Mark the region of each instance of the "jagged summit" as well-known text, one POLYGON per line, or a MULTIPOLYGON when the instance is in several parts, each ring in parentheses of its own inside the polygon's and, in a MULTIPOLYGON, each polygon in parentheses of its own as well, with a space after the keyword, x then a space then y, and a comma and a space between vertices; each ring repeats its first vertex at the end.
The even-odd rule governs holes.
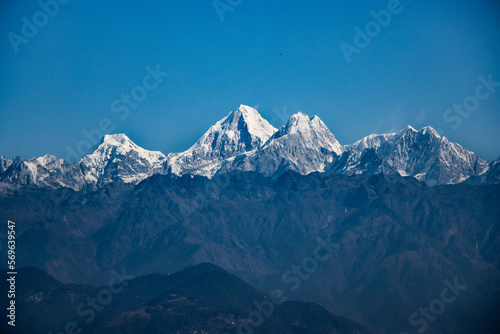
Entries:
POLYGON ((38 158, 34 158, 39 164, 43 166, 47 166, 57 164, 63 164, 65 160, 61 159, 60 159, 55 156, 51 154, 47 154, 43 156, 38 158))
POLYGON ((418 130, 408 126, 398 132, 385 134, 370 135, 350 145, 345 146, 347 154, 342 164, 338 164, 332 167, 331 172, 346 174, 374 173, 397 174, 404 176, 412 176, 431 185, 458 183, 463 181, 469 176, 482 174, 487 167, 488 161, 457 144, 449 142, 445 137, 441 137, 432 127, 428 126, 418 130))
POLYGON ((150 151, 140 147, 124 134, 108 134, 103 137, 93 152, 85 156, 76 164, 68 164, 63 160, 49 154, 28 160, 19 158, 11 159, 0 157, 0 181, 54 187, 68 187, 77 190, 98 187, 113 182, 137 183, 156 173, 190 174, 211 177, 216 174, 237 170, 258 172, 267 176, 277 177, 289 169, 304 174, 313 172, 323 172, 349 175, 365 173, 370 174, 383 173, 414 177, 430 185, 459 183, 469 178, 480 176, 489 171, 480 183, 495 183, 498 178, 498 163, 488 166, 488 161, 439 135, 436 130, 429 126, 417 130, 409 125, 397 132, 369 135, 352 144, 342 146, 318 116, 311 117, 301 112, 295 114, 278 130, 262 117, 256 109, 245 105, 241 105, 208 129, 192 147, 181 153, 170 153, 167 157, 158 151, 150 151))
POLYGON ((342 146, 318 116, 314 116, 311 118, 303 113, 299 112, 291 117, 286 125, 276 132, 272 139, 278 139, 288 135, 297 135, 297 140, 304 141, 306 145, 313 147, 321 147, 334 152, 339 155, 343 152, 342 146))
MULTIPOLYGON (((281 134, 286 133, 293 133, 303 131, 309 131, 311 128, 312 123, 312 119, 307 115, 301 112, 298 112, 290 117, 290 118, 283 128, 279 129, 281 134)), ((320 119, 316 116, 314 116, 313 119, 316 118, 320 119)))
POLYGON ((136 183, 153 174, 163 169, 163 165, 166 160, 166 156, 158 151, 150 151, 142 148, 137 145, 124 134, 105 135, 102 140, 101 143, 93 153, 86 155, 81 159, 80 164, 84 172, 84 178, 90 183, 95 183, 99 185, 119 180, 128 183, 136 183))
POLYGON ((417 132, 417 130, 410 125, 406 125, 403 129, 396 133, 405 133, 409 131, 413 132, 417 132))
POLYGON ((105 134, 101 141, 101 144, 107 144, 117 146, 129 144, 132 144, 136 145, 130 140, 130 138, 123 133, 119 133, 119 134, 105 134))
POLYGON ((186 151, 181 153, 172 153, 168 155, 168 165, 170 170, 176 175, 193 174, 207 176, 212 176, 217 172, 224 161, 241 154, 259 149, 277 130, 254 109, 248 106, 242 105, 237 109, 229 114, 214 125, 190 148, 186 151))
POLYGON ((426 134, 428 133, 436 137, 441 138, 442 138, 440 134, 432 127, 430 126, 425 126, 427 127, 423 127, 420 131, 424 134, 426 134))
POLYGON ((291 117, 283 129, 285 133, 294 133, 300 131, 306 131, 310 128, 311 124, 311 120, 309 116, 301 112, 299 112, 295 114, 291 116, 291 117))
POLYGON ((320 172, 324 171, 326 166, 334 160, 336 156, 342 154, 343 148, 323 122, 316 115, 312 119, 307 115, 300 112, 292 116, 287 123, 270 138, 260 150, 232 159, 226 160, 220 170, 222 172, 233 170, 254 171, 261 173, 267 176, 276 176, 287 170, 292 170, 304 174, 308 174, 312 172, 320 172))
POLYGON ((418 133, 427 134, 431 134, 441 139, 441 137, 434 128, 430 126, 426 126, 419 130, 414 129, 412 126, 408 125, 400 130, 396 132, 387 133, 381 134, 371 134, 363 138, 352 144, 343 146, 345 149, 354 151, 358 153, 368 148, 377 149, 383 144, 386 143, 392 144, 405 135, 408 135, 418 133))
POLYGON ((262 142, 266 142, 273 133, 277 131, 268 121, 264 119, 256 109, 241 104, 237 110, 233 112, 234 116, 232 117, 239 117, 239 113, 243 118, 250 134, 258 138, 260 138, 262 142))
POLYGON ((81 161, 87 161, 96 160, 103 161, 113 154, 126 155, 130 153, 136 156, 140 159, 148 160, 149 162, 154 163, 158 161, 167 159, 164 154, 158 151, 150 151, 138 146, 128 137, 124 133, 118 134, 108 134, 103 137, 95 151, 90 154, 83 157, 81 161))
POLYGON ((14 183, 47 186, 54 188, 66 187, 76 190, 99 187, 107 183, 119 181, 127 183, 137 183, 151 175, 162 171, 167 157, 160 152, 145 150, 137 145, 124 134, 104 135, 94 152, 83 157, 78 163, 70 164, 50 154, 37 158, 26 160, 18 158, 13 160, 1 158, 0 180, 14 183))

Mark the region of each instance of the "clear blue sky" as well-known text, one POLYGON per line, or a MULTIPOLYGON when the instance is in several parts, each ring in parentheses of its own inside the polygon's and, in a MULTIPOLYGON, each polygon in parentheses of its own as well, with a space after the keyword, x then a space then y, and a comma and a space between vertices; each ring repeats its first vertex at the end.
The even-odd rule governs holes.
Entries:
POLYGON ((241 104, 257 106, 262 115, 278 127, 285 123, 284 115, 299 111, 320 117, 342 144, 349 144, 369 134, 398 130, 409 124, 416 128, 428 125, 441 129, 448 138, 489 159, 500 156, 500 86, 485 100, 455 129, 458 121, 444 122, 444 111, 475 93, 479 76, 500 81, 500 4, 497 0, 485 1, 401 1, 402 12, 392 15, 392 20, 348 64, 339 46, 341 42, 353 44, 355 26, 362 28, 373 19, 369 11, 387 9, 389 1, 272 1, 246 0, 226 13, 222 22, 211 0, 183 1, 72 1, 60 7, 58 13, 43 23, 43 15, 35 16, 41 26, 35 36, 20 44, 16 54, 9 38, 11 32, 21 36, 24 16, 31 22, 40 8, 36 1, 3 0, 0 5, 0 156, 29 158, 51 153, 63 158, 67 156, 66 145, 74 147, 85 138, 81 131, 98 128, 102 118, 110 118, 116 133, 124 132, 141 147, 166 153, 186 150, 214 123, 241 104), (157 64, 169 75, 123 119, 111 110, 112 103, 142 83, 148 66, 155 68, 157 64))

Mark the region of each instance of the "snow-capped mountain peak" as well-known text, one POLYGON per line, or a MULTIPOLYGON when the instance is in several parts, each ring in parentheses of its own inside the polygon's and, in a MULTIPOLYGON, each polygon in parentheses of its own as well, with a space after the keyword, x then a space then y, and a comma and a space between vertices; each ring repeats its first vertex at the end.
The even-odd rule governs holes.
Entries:
POLYGON ((302 112, 298 112, 290 117, 287 123, 281 131, 281 135, 286 134, 309 131, 313 128, 318 125, 318 119, 320 123, 322 121, 316 116, 313 117, 314 123, 312 121, 310 117, 302 112))
POLYGON ((388 142, 393 141, 397 134, 398 133, 389 133, 385 134, 372 134, 365 137, 354 143, 349 145, 345 145, 344 147, 347 151, 351 151, 359 153, 367 149, 372 149, 376 150, 383 144, 388 142))
POLYGON ((408 125, 399 131, 390 133, 378 134, 372 134, 365 137, 352 144, 343 146, 347 151, 351 151, 359 153, 366 149, 374 149, 376 152, 379 148, 388 146, 392 147, 398 140, 405 136, 411 136, 419 133, 425 135, 432 135, 437 138, 442 138, 432 127, 428 126, 423 128, 419 130, 414 129, 412 126, 408 125))
POLYGON ((345 163, 335 166, 335 172, 344 174, 373 173, 399 174, 403 176, 412 176, 431 185, 463 182, 469 175, 477 175, 483 172, 487 165, 487 161, 457 144, 449 142, 445 137, 441 137, 432 127, 428 126, 417 131, 409 125, 399 132, 368 136, 351 145, 345 147, 349 155, 345 163))
POLYGON ((434 128, 430 126, 427 126, 423 128, 419 131, 422 132, 424 134, 429 134, 434 136, 438 138, 443 138, 439 134, 434 128))
POLYGON ((224 161, 232 157, 257 150, 277 131, 270 123, 261 116, 257 110, 248 106, 242 105, 239 108, 231 112, 225 117, 212 126, 193 146, 186 151, 181 153, 171 153, 168 157, 168 165, 171 171, 179 176, 187 173, 211 177, 217 172, 224 161))
MULTIPOLYGON (((334 152, 339 156, 344 150, 342 146, 318 116, 314 116, 311 118, 307 115, 301 112, 295 113, 297 114, 292 115, 287 124, 274 134, 271 140, 277 140, 285 136, 296 137, 295 141, 301 141, 305 145, 311 148, 315 147, 318 149, 323 148, 329 151, 334 152)), ((271 144, 270 141, 266 146, 271 144)))
POLYGON ((120 153, 124 153, 132 151, 139 151, 143 150, 138 146, 128 137, 125 134, 122 133, 118 134, 107 134, 102 138, 100 143, 97 148, 92 154, 97 154, 101 151, 112 147, 117 149, 120 153))
POLYGON ((124 134, 104 135, 96 150, 92 153, 83 157, 80 162, 86 172, 85 177, 89 183, 108 183, 115 180, 121 180, 127 183, 136 183, 151 175, 156 171, 162 170, 167 157, 159 151, 150 151, 142 148, 137 145, 124 134))
POLYGON ((103 136, 102 143, 104 144, 116 146, 127 145, 135 145, 130 139, 129 137, 122 133, 118 134, 107 134, 103 136))
POLYGON ((406 125, 404 128, 397 132, 395 133, 402 134, 409 132, 418 132, 417 130, 410 125, 406 125))
POLYGON ((277 130, 268 121, 264 119, 256 109, 244 105, 240 105, 240 107, 234 112, 235 116, 241 114, 244 119, 246 124, 248 128, 248 132, 255 137, 260 138, 262 143, 265 143, 277 130))
POLYGON ((110 134, 103 137, 94 152, 83 157, 78 163, 70 164, 50 154, 28 160, 19 158, 11 159, 0 157, 0 181, 21 184, 48 186, 55 188, 68 187, 76 190, 93 189, 115 181, 135 184, 156 173, 172 172, 178 175, 190 174, 211 177, 216 174, 235 170, 252 171, 275 177, 290 169, 305 175, 312 172, 324 172, 348 175, 365 173, 370 174, 383 173, 414 177, 431 185, 463 182, 468 177, 470 182, 490 183, 499 179, 500 163, 496 162, 489 165, 487 161, 474 153, 440 135, 430 126, 417 130, 409 125, 397 132, 370 135, 350 145, 342 146, 318 116, 311 117, 301 112, 295 113, 279 131, 262 117, 257 110, 245 105, 241 105, 208 129, 192 147, 182 153, 171 153, 167 157, 158 151, 150 151, 138 146, 124 134, 110 134))
POLYGON ((90 167, 97 167, 115 158, 122 156, 129 156, 136 159, 144 161, 152 165, 160 165, 166 160, 166 156, 162 153, 158 151, 150 151, 142 148, 137 145, 124 134, 119 134, 105 135, 102 139, 96 150, 90 154, 83 157, 81 161, 90 167))
POLYGON ((145 150, 134 143, 125 134, 115 134, 113 135, 105 135, 94 152, 83 157, 78 163, 70 164, 50 154, 37 158, 26 160, 19 158, 13 160, 1 159, 0 167, 0 180, 23 184, 33 184, 41 186, 47 186, 55 188, 64 187, 80 190, 88 186, 92 188, 116 181, 121 181, 127 183, 136 183, 155 173, 162 172, 167 157, 160 152, 145 150))
POLYGON ((339 155, 343 153, 343 148, 319 117, 315 116, 312 119, 306 114, 299 112, 291 117, 287 123, 279 130, 258 150, 236 158, 226 160, 221 169, 222 172, 232 170, 256 171, 267 176, 278 175, 287 170, 292 170, 304 174, 308 174, 312 172, 321 172, 325 170, 325 166, 329 164, 339 155))
POLYGON ((45 154, 47 155, 38 158, 34 158, 38 164, 47 168, 49 168, 53 166, 60 166, 65 163, 63 159, 60 159, 55 156, 50 154, 45 154))

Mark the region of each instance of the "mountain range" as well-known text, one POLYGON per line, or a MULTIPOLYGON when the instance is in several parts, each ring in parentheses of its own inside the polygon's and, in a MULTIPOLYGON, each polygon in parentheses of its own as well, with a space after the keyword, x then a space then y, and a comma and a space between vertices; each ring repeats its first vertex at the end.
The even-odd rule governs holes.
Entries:
MULTIPOLYGON (((190 265, 211 262, 268 294, 280 288, 289 300, 299 300, 319 304, 332 314, 350 319, 376 333, 416 332, 422 326, 414 327, 408 320, 411 315, 440 297, 446 281, 466 287, 436 320, 424 322, 428 328, 426 333, 492 333, 500 327, 497 315, 500 304, 500 186, 463 184, 430 186, 414 178, 381 173, 373 175, 341 175, 316 172, 305 175, 289 170, 275 178, 258 173, 237 170, 213 175, 212 179, 195 175, 155 174, 138 184, 119 182, 106 184, 94 191, 74 191, 68 188, 37 187, 0 183, 0 221, 16 221, 17 267, 33 266, 41 269, 62 283, 101 285, 108 284, 110 272, 124 268, 129 275, 173 274, 190 265)), ((0 234, 0 253, 7 254, 7 232, 0 234)), ((137 314, 139 325, 148 312, 131 308, 129 315, 137 314)), ((156 304, 138 303, 133 307, 141 308, 165 304, 159 299, 156 304)))
MULTIPOLYGON (((94 150, 73 165, 51 155, 28 160, 0 158, 0 221, 16 221, 16 267, 36 267, 25 274, 17 299, 34 328, 54 330, 74 316, 75 302, 96 294, 101 290, 87 285, 105 285, 113 269, 126 268, 129 274, 138 277, 131 289, 90 324, 80 324, 89 332, 158 332, 158 327, 168 323, 173 332, 217 332, 238 326, 235 315, 249 316, 252 298, 268 298, 276 288, 284 292, 288 300, 301 300, 278 308, 274 319, 255 332, 310 333, 336 332, 417 333, 494 333, 500 326, 497 315, 500 304, 500 161, 488 161, 439 135, 431 126, 416 130, 410 127, 391 134, 370 135, 350 145, 341 145, 320 119, 297 113, 280 129, 275 129, 253 108, 241 106, 213 125, 188 151, 166 155, 139 147, 123 134, 105 135, 94 150), (422 318, 421 307, 437 307, 443 289, 452 285, 455 298, 437 318, 422 318), (213 263, 181 272, 185 267, 204 263, 213 263), (187 314, 193 314, 191 327, 186 324, 187 314), (25 294, 22 287, 31 287, 25 294)), ((0 232, 0 252, 7 253, 7 233, 0 232)))
POLYGON ((105 135, 92 153, 84 156, 78 163, 70 164, 50 154, 28 160, 17 157, 13 159, 0 157, 0 181, 17 184, 44 186, 55 188, 71 188, 78 191, 95 190, 107 184, 118 181, 136 184, 155 174, 196 175, 211 177, 219 173, 234 171, 252 171, 276 178, 287 171, 294 171, 304 175, 314 172, 345 175, 367 174, 372 175, 380 173, 414 177, 430 185, 453 184, 464 182, 487 183, 499 183, 498 162, 490 162, 441 136, 432 127, 425 127, 417 131, 409 126, 396 133, 370 135, 351 145, 341 145, 318 116, 310 117, 300 112, 292 116, 281 129, 276 129, 253 108, 242 105, 214 125, 190 148, 184 152, 165 155, 157 151, 149 151, 136 145, 124 134, 105 135))

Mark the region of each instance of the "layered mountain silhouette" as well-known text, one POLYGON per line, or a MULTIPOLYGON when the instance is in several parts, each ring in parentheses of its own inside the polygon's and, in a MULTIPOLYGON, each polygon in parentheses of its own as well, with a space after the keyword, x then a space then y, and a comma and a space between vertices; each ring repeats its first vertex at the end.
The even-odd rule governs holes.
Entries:
MULTIPOLYGON (((72 165, 52 155, 27 160, 0 158, 0 221, 16 221, 17 267, 37 267, 54 278, 31 268, 19 275, 19 319, 35 333, 41 329, 60 333, 74 315, 80 299, 96 295, 109 280, 111 270, 124 267, 135 279, 130 281, 130 295, 116 295, 117 304, 111 304, 94 320, 77 324, 90 333, 162 332, 158 328, 167 325, 167 332, 216 333, 237 329, 250 313, 255 298, 267 299, 276 288, 284 292, 288 300, 301 300, 276 306, 276 312, 254 333, 363 333, 367 330, 373 333, 494 333, 500 326, 497 311, 500 307, 500 161, 489 162, 427 127, 417 130, 409 126, 396 133, 370 135, 351 145, 341 145, 321 120, 298 112, 280 129, 275 129, 253 108, 241 106, 213 125, 188 151, 166 155, 139 147, 123 134, 105 135, 92 153, 72 165), (425 315, 426 309, 435 310, 444 305, 435 316, 425 315)), ((7 234, 0 232, 0 252, 7 253, 7 234)))
MULTIPOLYGON (((126 268, 129 275, 172 274, 189 265, 212 263, 269 293, 275 289, 282 289, 289 299, 313 302, 324 307, 333 314, 346 317, 364 325, 374 333, 406 331, 412 333, 421 327, 412 327, 408 320, 411 315, 441 295, 446 280, 468 286, 435 322, 427 322, 428 333, 488 333, 499 326, 495 312, 500 308, 500 245, 499 241, 500 189, 498 185, 471 185, 462 184, 431 187, 411 177, 384 174, 347 176, 316 172, 306 175, 288 171, 275 178, 252 172, 233 171, 215 175, 210 179, 200 176, 154 175, 137 184, 118 182, 107 184, 93 192, 78 192, 64 188, 22 186, 5 183, 0 188, 0 220, 16 220, 16 236, 19 247, 18 266, 33 266, 42 269, 63 283, 107 284, 112 268, 126 268), (310 262, 319 246, 327 241, 337 245, 322 263, 310 262)), ((0 252, 6 252, 6 234, 0 236, 0 252)))
MULTIPOLYGON (((4 320, 1 325, 5 333, 54 333, 65 332, 68 323, 73 323, 75 331, 100 334, 127 333, 273 333, 363 334, 370 333, 364 327, 346 318, 335 316, 320 306, 310 303, 273 299, 268 295, 257 290, 240 279, 211 264, 198 264, 171 275, 154 275, 131 277, 124 271, 115 271, 116 276, 127 277, 122 283, 115 278, 115 285, 97 287, 85 285, 64 285, 38 269, 30 267, 18 270, 17 313, 16 328, 7 327, 4 320), (258 312, 263 317, 256 320, 248 318, 252 312, 258 312)), ((1 281, 0 286, 8 289, 7 282, 1 281)), ((0 271, 5 277, 6 271, 0 271)))
MULTIPOLYGON (((418 131, 409 127, 395 133, 368 136, 353 144, 342 146, 322 121, 317 116, 311 117, 298 112, 279 130, 270 125, 255 109, 242 105, 212 126, 188 151, 164 155, 160 152, 147 150, 135 145, 125 134, 105 135, 93 153, 83 157, 78 163, 69 164, 51 155, 27 160, 19 158, 11 159, 0 157, 0 181, 17 184, 47 186, 54 188, 68 187, 77 190, 94 190, 106 184, 117 181, 136 184, 153 174, 198 175, 212 178, 215 174, 238 170, 258 172, 266 176, 277 177, 287 171, 294 171, 305 175, 314 172, 325 172, 345 175, 364 174, 374 175, 380 173, 411 176, 430 185, 459 183, 482 175, 496 166, 458 144, 450 142, 428 126, 418 131)), ((476 182, 498 183, 498 172, 476 182)))

